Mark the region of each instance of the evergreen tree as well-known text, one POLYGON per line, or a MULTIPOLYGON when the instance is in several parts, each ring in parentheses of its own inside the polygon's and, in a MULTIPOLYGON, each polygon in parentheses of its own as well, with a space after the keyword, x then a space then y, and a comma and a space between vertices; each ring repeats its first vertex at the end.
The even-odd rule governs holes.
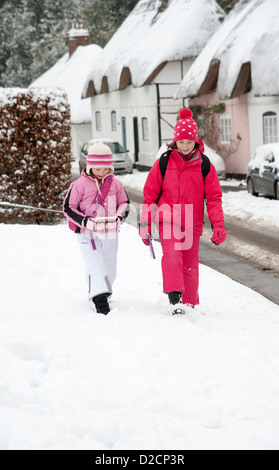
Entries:
POLYGON ((114 12, 115 24, 116 27, 119 27, 123 21, 128 15, 131 10, 132 12, 132 10, 138 2, 138 0, 116 0, 112 1, 112 11, 114 12))
POLYGON ((32 62, 32 57, 30 54, 30 45, 36 33, 35 25, 32 24, 31 16, 26 7, 26 0, 11 0, 5 3, 1 10, 0 25, 0 86, 24 86, 28 84, 30 79, 30 74, 29 70, 32 62))
POLYGON ((81 18, 90 34, 91 42, 92 42, 104 47, 109 40, 134 7, 138 2, 138 0, 106 0, 105 2, 102 0, 85 0, 81 5, 81 18))
POLYGON ((218 0, 219 5, 223 8, 226 13, 229 13, 234 6, 240 1, 238 0, 218 0))
POLYGON ((40 3, 35 0, 28 0, 29 8, 32 13, 33 20, 36 25, 36 40, 31 43, 30 52, 33 58, 30 69, 32 79, 36 78, 51 67, 57 60, 67 52, 67 34, 71 20, 80 16, 79 5, 75 0, 40 0, 40 3))
POLYGON ((57 60, 67 52, 67 33, 71 22, 83 22, 90 33, 90 42, 104 47, 113 34, 138 1, 136 0, 17 0, 0 0, 0 86, 18 86, 23 87, 27 86, 45 71, 49 69, 57 60))
POLYGON ((90 36, 90 42, 104 47, 115 31, 115 27, 113 25, 113 13, 111 7, 112 0, 107 0, 104 2, 101 0, 85 0, 81 9, 81 19, 84 23, 89 32, 90 36))

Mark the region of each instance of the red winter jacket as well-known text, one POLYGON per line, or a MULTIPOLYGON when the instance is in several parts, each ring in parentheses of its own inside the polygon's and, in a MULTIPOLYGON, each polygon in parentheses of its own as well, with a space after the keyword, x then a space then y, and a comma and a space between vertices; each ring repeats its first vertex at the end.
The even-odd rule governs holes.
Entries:
POLYGON ((165 176, 163 181, 159 165, 159 158, 155 163, 150 171, 144 187, 144 196, 141 223, 150 223, 155 213, 155 221, 158 226, 163 220, 173 224, 179 221, 183 230, 185 226, 185 222, 180 214, 188 214, 184 211, 185 205, 192 205, 193 209, 193 229, 194 233, 201 235, 203 230, 204 212, 204 204, 206 199, 208 216, 213 227, 224 227, 224 219, 222 207, 222 191, 214 165, 210 162, 210 170, 204 180, 201 169, 202 159, 200 150, 188 161, 184 160, 175 148, 170 154, 165 176), (179 207, 180 209, 178 218, 176 213, 179 207))

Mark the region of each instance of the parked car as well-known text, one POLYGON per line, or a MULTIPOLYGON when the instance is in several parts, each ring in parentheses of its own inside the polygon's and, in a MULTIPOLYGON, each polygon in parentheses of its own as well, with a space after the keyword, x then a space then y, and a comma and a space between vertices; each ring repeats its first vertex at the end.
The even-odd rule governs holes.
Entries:
POLYGON ((80 154, 79 162, 79 166, 80 172, 86 167, 86 161, 89 149, 93 144, 97 142, 101 142, 107 145, 111 149, 113 156, 113 164, 116 174, 130 173, 129 174, 133 173, 133 163, 126 150, 121 146, 119 142, 106 138, 102 139, 88 140, 82 147, 80 154))
MULTIPOLYGON (((215 151, 206 145, 205 144, 205 148, 204 152, 208 157, 214 166, 216 170, 219 179, 221 180, 225 180, 226 178, 226 169, 224 161, 220 155, 215 151)), ((167 147, 164 143, 160 148, 156 156, 156 160, 157 159, 167 150, 169 149, 167 147)))
POLYGON ((258 147, 255 154, 248 165, 247 182, 247 188, 249 193, 256 196, 260 194, 278 199, 279 199, 279 143, 274 143, 272 144, 266 144, 258 147))
POLYGON ((222 157, 214 150, 209 147, 205 144, 204 146, 205 148, 204 152, 208 157, 214 166, 216 170, 219 180, 225 180, 226 178, 226 168, 225 163, 222 157))

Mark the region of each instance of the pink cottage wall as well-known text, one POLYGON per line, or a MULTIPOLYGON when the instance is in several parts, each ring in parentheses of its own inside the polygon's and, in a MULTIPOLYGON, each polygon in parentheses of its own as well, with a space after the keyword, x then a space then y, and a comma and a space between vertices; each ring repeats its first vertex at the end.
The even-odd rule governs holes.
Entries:
MULTIPOLYGON (((222 145, 219 137, 218 151, 224 159, 227 173, 234 175, 246 175, 248 162, 250 161, 250 145, 249 126, 248 103, 248 95, 246 94, 241 96, 241 97, 228 100, 220 100, 217 91, 216 92, 193 99, 189 100, 189 106, 201 106, 205 107, 219 103, 223 103, 225 106, 225 113, 231 116, 231 137, 232 141, 231 145, 222 145)), ((220 118, 219 120, 219 130, 220 128, 220 118)), ((215 149, 217 151, 217 145, 215 149)))

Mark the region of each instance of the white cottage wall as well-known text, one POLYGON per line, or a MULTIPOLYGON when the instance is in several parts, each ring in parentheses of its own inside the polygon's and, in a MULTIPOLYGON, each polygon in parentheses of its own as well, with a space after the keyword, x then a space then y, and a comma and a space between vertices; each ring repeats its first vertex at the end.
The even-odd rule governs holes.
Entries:
POLYGON ((119 141, 122 145, 130 150, 130 155, 136 165, 150 168, 153 164, 161 143, 170 142, 173 137, 173 131, 177 118, 179 109, 188 105, 188 100, 180 99, 173 100, 174 93, 183 76, 193 61, 174 61, 166 64, 156 76, 152 84, 136 88, 131 85, 125 89, 97 95, 91 98, 92 128, 92 138, 109 138, 119 141), (112 113, 114 113, 113 119, 116 125, 112 126, 112 113))
POLYGON ((161 139, 162 143, 169 142, 173 139, 173 130, 177 120, 179 110, 188 105, 188 99, 174 99, 174 95, 176 90, 184 76, 189 69, 193 62, 193 60, 185 60, 183 61, 172 61, 167 63, 154 79, 154 84, 155 82, 158 88, 158 95, 160 103, 160 114, 161 118, 160 122, 161 128, 161 139))
POLYGON ((134 162, 144 166, 151 166, 154 161, 154 157, 158 149, 158 127, 157 104, 157 94, 155 85, 150 85, 140 88, 134 88, 130 86, 123 90, 97 95, 91 98, 92 120, 92 138, 96 139, 105 137, 117 140, 125 147, 125 141, 124 134, 126 134, 126 146, 130 151, 130 155, 134 162), (116 126, 113 131, 112 122, 112 112, 116 113, 116 126), (99 127, 96 119, 97 115, 99 113, 100 120, 99 127), (135 142, 138 139, 138 148, 137 150, 135 142), (137 127, 138 138, 136 135, 135 127, 137 127), (126 130, 124 133, 124 126, 126 130))
POLYGON ((250 129, 250 141, 251 157, 255 152, 257 147, 264 144, 263 119, 263 115, 268 112, 272 112, 276 113, 277 119, 277 135, 279 139, 279 96, 254 97, 252 93, 249 93, 248 103, 250 129))
POLYGON ((154 83, 180 84, 181 81, 189 69, 193 62, 194 61, 182 61, 169 61, 156 76, 154 79, 154 83))

